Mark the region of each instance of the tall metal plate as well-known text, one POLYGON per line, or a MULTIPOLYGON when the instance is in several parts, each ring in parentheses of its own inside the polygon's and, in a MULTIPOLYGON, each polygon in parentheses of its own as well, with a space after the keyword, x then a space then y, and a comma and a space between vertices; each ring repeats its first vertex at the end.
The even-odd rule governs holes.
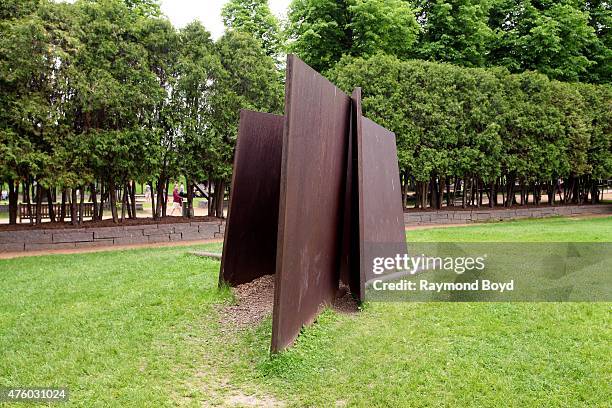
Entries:
POLYGON ((280 179, 283 129, 284 120, 283 116, 243 110, 240 113, 239 134, 236 144, 228 218, 226 226, 221 266, 220 280, 233 286, 252 281, 261 276, 275 273, 280 179))
POLYGON ((349 97, 311 68, 294 56, 290 55, 287 62, 287 70, 280 198, 274 311, 273 315, 272 352, 282 350, 293 342, 303 326, 313 321, 322 305, 331 303, 338 289, 342 222, 346 177, 349 124, 351 101, 349 97))
POLYGON ((396 142, 394 133, 384 128, 367 118, 361 116, 361 126, 357 126, 361 131, 357 133, 358 160, 358 184, 359 206, 358 216, 360 273, 360 299, 363 300, 365 295, 365 283, 374 277, 372 270, 372 257, 394 257, 398 254, 402 256, 406 253, 406 244, 396 142))
POLYGON ((351 96, 352 102, 350 120, 350 129, 347 150, 348 156, 346 174, 344 211, 342 237, 342 248, 340 268, 340 281, 349 286, 352 295, 359 300, 363 300, 362 280, 360 275, 359 244, 359 204, 358 165, 358 149, 357 140, 361 138, 362 117, 361 102, 361 88, 355 88, 351 96))

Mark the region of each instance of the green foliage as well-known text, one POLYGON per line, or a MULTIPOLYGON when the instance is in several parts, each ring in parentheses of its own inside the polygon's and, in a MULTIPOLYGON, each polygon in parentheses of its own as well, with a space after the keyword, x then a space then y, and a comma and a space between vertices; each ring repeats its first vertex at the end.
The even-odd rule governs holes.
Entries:
MULTIPOLYGON (((600 59, 600 64, 609 61, 609 51, 598 38, 595 29, 590 24, 588 11, 580 9, 575 1, 544 2, 524 0, 517 2, 505 0, 497 3, 493 12, 495 28, 498 32, 498 40, 492 51, 490 63, 504 65, 514 72, 521 72, 525 70, 537 70, 554 79, 574 81, 582 79, 597 79, 591 77, 590 71, 603 69, 595 59, 600 59), (602 55, 595 57, 591 55, 593 49, 598 49, 602 55)), ((602 77, 598 80, 606 80, 602 77)))
POLYGON ((218 40, 216 46, 223 69, 222 74, 215 83, 215 92, 211 101, 212 115, 212 129, 215 138, 210 147, 214 150, 217 166, 213 172, 227 181, 231 172, 234 148, 237 135, 239 111, 245 109, 268 112, 278 113, 282 110, 283 90, 279 74, 275 67, 273 59, 266 56, 265 52, 254 38, 246 33, 235 31, 229 31, 218 40))
POLYGON ((419 58, 450 62, 459 65, 471 67, 480 67, 486 65, 488 52, 495 37, 493 28, 488 25, 489 14, 492 6, 493 0, 458 0, 442 1, 418 0, 419 19, 422 23, 423 31, 417 52, 419 58))
POLYGON ((0 4, 0 20, 21 18, 28 15, 32 14, 36 9, 44 0, 3 0, 0 4))
POLYGON ((334 66, 343 55, 367 57, 380 52, 396 56, 402 59, 416 58, 446 62, 468 67, 482 67, 503 66, 513 73, 536 70, 556 80, 610 83, 612 71, 612 43, 611 39, 612 5, 604 0, 583 2, 574 0, 552 1, 526 0, 428 0, 392 1, 370 0, 295 0, 290 5, 286 33, 289 49, 319 71, 326 71, 334 66))
POLYGON ((295 0, 291 3, 288 15, 288 25, 286 34, 289 40, 289 49, 318 71, 327 71, 344 55, 361 56, 369 56, 380 51, 401 57, 407 57, 413 48, 419 29, 415 16, 408 3, 400 0, 346 0, 342 1, 328 0, 295 0))
POLYGON ((417 38, 419 30, 413 11, 407 2, 400 0, 355 0, 348 9, 351 19, 347 26, 352 33, 352 47, 348 54, 358 56, 369 56, 382 52, 402 58, 408 57, 417 38))
POLYGON ((215 136, 211 128, 212 116, 212 103, 215 84, 218 82, 222 68, 210 34, 199 22, 193 22, 180 31, 180 54, 177 66, 177 74, 176 89, 173 96, 176 101, 179 117, 177 148, 179 168, 189 179, 198 180, 204 179, 206 174, 214 167, 218 159, 215 155, 215 136))
POLYGON ((348 92, 355 86, 363 86, 363 107, 365 114, 396 133, 400 166, 417 181, 425 182, 434 177, 476 177, 488 184, 501 176, 511 176, 527 182, 556 180, 563 177, 589 175, 604 179, 612 176, 610 169, 610 105, 612 101, 609 86, 577 85, 548 80, 545 76, 537 73, 511 74, 504 70, 468 69, 450 65, 417 61, 402 61, 392 56, 378 55, 368 59, 346 57, 329 73, 334 82, 348 92))
POLYGON ((222 17, 225 27, 230 30, 234 30, 244 32, 249 34, 261 42, 261 44, 267 55, 272 57, 277 58, 282 48, 280 34, 280 30, 278 20, 271 12, 268 4, 268 0, 231 0, 224 5, 222 12, 222 17))

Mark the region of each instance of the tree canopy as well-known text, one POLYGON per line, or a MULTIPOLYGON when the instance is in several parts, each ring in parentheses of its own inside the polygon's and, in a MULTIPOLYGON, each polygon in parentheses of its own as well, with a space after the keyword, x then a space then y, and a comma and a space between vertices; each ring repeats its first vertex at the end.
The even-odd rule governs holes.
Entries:
POLYGON ((260 42, 267 55, 276 58, 282 50, 280 29, 278 19, 271 13, 267 0, 230 0, 224 6, 222 10, 222 17, 225 27, 231 30, 240 31, 249 34, 260 42))
POLYGON ((287 33, 289 49, 319 71, 325 71, 333 67, 343 55, 366 57, 381 52, 403 59, 415 58, 451 63, 467 67, 486 67, 503 66, 514 73, 532 70, 545 74, 552 79, 610 84, 611 71, 612 44, 610 40, 610 29, 612 22, 612 3, 605 1, 483 0, 405 0, 401 1, 357 0, 293 0, 288 15, 287 33))

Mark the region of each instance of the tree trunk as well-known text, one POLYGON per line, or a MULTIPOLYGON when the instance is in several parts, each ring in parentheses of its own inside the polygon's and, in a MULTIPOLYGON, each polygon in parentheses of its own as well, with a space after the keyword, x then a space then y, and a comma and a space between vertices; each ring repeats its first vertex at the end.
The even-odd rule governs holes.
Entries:
POLYGON ((56 216, 54 206, 54 200, 50 189, 47 189, 47 198, 48 212, 51 223, 56 221, 56 216))
POLYGON ((432 177, 429 182, 430 186, 431 196, 430 201, 430 205, 432 209, 438 209, 438 204, 439 200, 438 193, 438 185, 436 177, 432 177))
POLYGON ((164 198, 162 205, 162 214, 165 218, 167 215, 167 208, 169 193, 170 182, 170 178, 166 177, 165 183, 164 198))
POLYGON ((61 193, 61 197, 60 216, 60 222, 64 223, 66 216, 66 206, 67 196, 66 189, 62 187, 61 193))
POLYGON ((124 222, 127 204, 127 184, 124 183, 123 188, 122 200, 121 209, 121 220, 122 224, 124 222))
MULTIPOLYGON (((160 177, 157 181, 155 191, 157 195, 157 199, 156 212, 157 217, 160 217, 162 214, 163 189, 163 182, 161 176, 160 177)), ((152 194, 153 196, 153 191, 152 194)))
POLYGON ((97 200, 97 194, 95 182, 94 182, 90 184, 90 197, 93 204, 93 212, 92 221, 96 221, 97 219, 97 205, 98 207, 97 200))
POLYGON ((155 198, 156 194, 154 187, 154 181, 153 183, 152 181, 148 183, 150 188, 151 207, 152 211, 152 215, 153 219, 157 220, 159 217, 157 209, 156 202, 155 198))
POLYGON ((438 185, 438 197, 437 208, 441 210, 442 206, 444 198, 444 188, 446 184, 445 179, 446 178, 442 176, 439 180, 438 185))
POLYGON ((24 182, 24 199, 26 206, 26 213, 31 224, 33 221, 32 215, 31 212, 30 185, 29 176, 24 182))
POLYGON ((556 186, 553 179, 553 181, 550 181, 550 183, 547 182, 547 191, 548 205, 551 206, 554 204, 556 186))
POLYGON ((79 218, 78 216, 79 221, 79 225, 83 223, 84 219, 83 213, 84 205, 85 193, 85 189, 82 185, 79 189, 80 193, 79 208, 79 218))
POLYGON ((137 218, 136 211, 136 203, 135 199, 136 191, 136 182, 132 180, 130 191, 130 195, 132 218, 137 218))
POLYGON ((187 194, 187 214, 188 218, 192 218, 193 210, 192 212, 193 206, 193 190, 192 183, 188 178, 186 182, 187 194))
POLYGON ((42 203, 43 189, 39 182, 38 184, 37 182, 36 189, 36 196, 35 194, 36 202, 36 210, 35 208, 36 222, 34 222, 38 225, 41 224, 42 220, 42 203))
POLYGON ((513 206, 515 199, 515 192, 514 190, 515 180, 514 176, 508 176, 507 181, 507 190, 505 206, 509 208, 513 206))
POLYGON ((591 195, 591 204, 595 204, 599 202, 599 193, 598 182, 597 180, 593 180, 592 182, 591 195))
POLYGON ((109 181, 109 190, 110 204, 113 222, 118 224, 118 217, 116 203, 117 198, 116 193, 116 187, 113 179, 111 178, 109 181))
POLYGON ((207 210, 208 216, 214 216, 214 214, 212 214, 213 210, 213 198, 211 192, 211 185, 212 183, 210 178, 208 179, 207 188, 208 192, 207 201, 207 210))
POLYGON ((17 223, 18 207, 19 187, 20 183, 10 179, 8 183, 9 187, 9 224, 13 225, 17 223))
POLYGON ((77 204, 77 189, 75 188, 71 188, 71 200, 70 204, 71 212, 71 224, 73 225, 77 225, 78 221, 77 204))
POLYGON ((100 186, 100 200, 99 209, 98 220, 103 220, 104 212, 104 204, 106 200, 108 197, 108 191, 109 190, 105 189, 105 185, 104 182, 101 181, 100 186))
POLYGON ((224 218, 224 212, 223 214, 224 206, 224 199, 225 187, 224 182, 219 180, 215 184, 215 195, 216 213, 216 217, 220 218, 224 218))
POLYGON ((406 208, 407 202, 407 183, 406 176, 405 172, 400 172, 400 185, 401 189, 402 205, 402 209, 406 208))

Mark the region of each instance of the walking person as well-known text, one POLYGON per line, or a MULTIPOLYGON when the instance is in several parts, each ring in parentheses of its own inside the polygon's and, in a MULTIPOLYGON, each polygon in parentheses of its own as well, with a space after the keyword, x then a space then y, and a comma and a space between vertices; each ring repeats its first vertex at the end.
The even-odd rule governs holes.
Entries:
POLYGON ((175 184, 173 192, 173 206, 169 216, 173 215, 175 210, 178 209, 179 211, 179 215, 182 215, 181 211, 182 209, 182 198, 180 195, 179 190, 177 185, 175 184))

